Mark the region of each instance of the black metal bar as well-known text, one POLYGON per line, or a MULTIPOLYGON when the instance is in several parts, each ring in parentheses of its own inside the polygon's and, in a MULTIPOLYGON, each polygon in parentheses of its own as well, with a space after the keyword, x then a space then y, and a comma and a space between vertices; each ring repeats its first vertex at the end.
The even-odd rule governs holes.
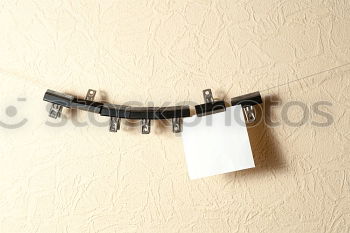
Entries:
POLYGON ((223 101, 215 101, 213 102, 205 103, 200 105, 196 105, 195 107, 196 113, 198 116, 203 116, 209 114, 213 114, 218 112, 225 111, 226 109, 225 102, 223 101))
POLYGON ((92 101, 78 98, 71 95, 65 94, 50 90, 47 90, 44 96, 43 100, 51 103, 63 106, 63 107, 77 109, 93 112, 98 113, 100 113, 103 103, 97 102, 92 101))
MULTIPOLYGON (((103 116, 132 119, 163 119, 182 118, 190 116, 190 109, 188 105, 182 106, 160 107, 134 107, 122 105, 116 105, 92 101, 75 97, 71 95, 59 93, 51 90, 47 90, 42 100, 68 108, 74 108, 92 112, 99 113, 103 116)), ((226 110, 225 101, 214 101, 195 106, 196 114, 199 116, 210 114, 226 110)), ((252 93, 232 98, 231 101, 231 105, 242 105, 242 107, 251 106, 262 103, 260 92, 252 93)))
POLYGON ((101 113, 102 116, 106 116, 122 118, 133 119, 163 119, 182 118, 190 116, 190 111, 189 106, 182 106, 160 107, 132 107, 128 106, 118 105, 104 104, 106 105, 102 106, 101 113))
POLYGON ((231 101, 231 105, 233 106, 238 105, 242 105, 242 107, 248 106, 252 106, 255 105, 260 104, 263 102, 261 96, 260 92, 255 92, 253 93, 252 93, 236 97, 232 98, 231 101))

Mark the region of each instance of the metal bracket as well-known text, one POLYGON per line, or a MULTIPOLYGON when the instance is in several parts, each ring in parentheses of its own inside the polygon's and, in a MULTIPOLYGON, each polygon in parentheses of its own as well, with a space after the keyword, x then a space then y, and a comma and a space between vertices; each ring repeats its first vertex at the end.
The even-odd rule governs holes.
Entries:
POLYGON ((148 134, 150 133, 151 125, 151 120, 149 119, 142 119, 141 122, 141 128, 142 134, 148 134))
POLYGON ((182 125, 181 118, 173 118, 172 121, 172 129, 173 133, 180 133, 182 130, 182 125))
POLYGON ((255 108, 253 106, 249 105, 248 106, 244 106, 243 109, 243 113, 244 111, 245 118, 248 123, 251 123, 255 121, 256 119, 256 115, 255 108))
POLYGON ((204 100, 205 102, 204 104, 196 105, 195 104, 195 108, 197 116, 203 116, 219 112, 225 111, 226 109, 225 102, 222 100, 215 100, 212 94, 212 93, 211 89, 206 89, 202 91, 204 100))
POLYGON ((256 113, 255 106, 263 103, 260 92, 254 92, 252 93, 251 93, 240 96, 235 97, 231 99, 231 104, 232 106, 241 105, 244 113, 245 119, 247 123, 251 123, 255 121, 257 116, 256 117, 256 113))
POLYGON ((112 132, 117 132, 120 128, 120 118, 115 117, 111 117, 110 120, 110 126, 109 131, 112 132))
POLYGON ((96 90, 90 89, 89 89, 86 95, 85 100, 93 101, 95 97, 96 93, 96 90))
POLYGON ((205 103, 210 103, 214 102, 214 100, 211 89, 207 89, 203 90, 203 96, 205 103))
POLYGON ((63 106, 54 103, 53 105, 52 103, 49 113, 49 117, 56 119, 60 117, 62 112, 63 106))

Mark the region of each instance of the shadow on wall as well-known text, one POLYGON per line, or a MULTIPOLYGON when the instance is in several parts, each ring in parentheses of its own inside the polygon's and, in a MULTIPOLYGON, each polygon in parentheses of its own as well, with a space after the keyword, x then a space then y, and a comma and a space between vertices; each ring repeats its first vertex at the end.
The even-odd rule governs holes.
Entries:
POLYGON ((277 106, 271 103, 280 103, 278 96, 266 96, 264 98, 263 105, 260 105, 260 107, 256 107, 257 117, 257 121, 251 125, 248 125, 248 132, 252 149, 252 151, 255 163, 256 168, 233 172, 225 174, 229 178, 244 176, 261 176, 262 173, 281 172, 287 169, 284 161, 282 152, 281 152, 279 143, 275 136, 274 132, 274 128, 269 127, 266 122, 270 122, 274 113, 272 106, 277 106))

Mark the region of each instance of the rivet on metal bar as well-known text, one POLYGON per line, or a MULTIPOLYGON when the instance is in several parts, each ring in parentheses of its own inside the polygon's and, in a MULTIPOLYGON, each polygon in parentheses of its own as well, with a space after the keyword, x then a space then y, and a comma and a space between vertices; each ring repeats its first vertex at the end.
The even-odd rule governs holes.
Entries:
POLYGON ((110 120, 110 126, 109 131, 112 132, 117 132, 120 128, 120 118, 115 117, 111 117, 110 120))
POLYGON ((86 95, 85 100, 93 101, 95 97, 96 93, 96 90, 90 89, 89 89, 86 95))
POLYGON ((245 118, 248 123, 251 123, 255 121, 256 119, 256 115, 255 108, 253 106, 249 105, 248 106, 244 106, 243 109, 243 113, 244 111, 245 118))
POLYGON ((141 126, 142 134, 148 134, 150 133, 151 123, 150 119, 142 119, 141 122, 141 126))
POLYGON ((203 96, 205 103, 209 103, 214 102, 214 100, 211 89, 207 89, 203 90, 203 96))
POLYGON ((173 118, 172 121, 172 129, 173 133, 180 133, 182 131, 182 127, 181 120, 180 118, 173 118))
POLYGON ((56 119, 60 117, 62 112, 63 106, 56 104, 52 104, 52 105, 49 112, 49 117, 56 119))

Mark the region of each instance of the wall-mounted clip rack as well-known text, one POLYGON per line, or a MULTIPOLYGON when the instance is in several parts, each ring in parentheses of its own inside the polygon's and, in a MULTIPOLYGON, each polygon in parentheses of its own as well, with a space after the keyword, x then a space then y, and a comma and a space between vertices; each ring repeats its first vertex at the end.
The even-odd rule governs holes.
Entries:
MULTIPOLYGON (((100 114, 101 116, 105 116, 110 118, 109 132, 117 132, 120 128, 122 118, 136 120, 140 120, 141 124, 141 134, 149 134, 151 130, 151 121, 154 120, 171 119, 172 123, 172 130, 174 133, 178 133, 182 131, 182 118, 190 117, 190 107, 186 105, 182 106, 160 107, 136 107, 98 102, 94 101, 96 91, 92 89, 89 89, 86 95, 85 99, 79 98, 72 95, 64 94, 55 91, 47 90, 44 96, 43 100, 51 103, 52 105, 49 112, 49 116, 56 119, 61 116, 63 107, 82 110, 100 114)), ((231 105, 241 105, 247 122, 251 123, 256 120, 256 113, 254 107, 254 105, 263 103, 259 92, 255 92, 237 97, 231 98, 231 105)), ((220 112, 227 110, 224 100, 215 100, 210 89, 205 89, 203 92, 204 104, 196 105, 195 109, 197 116, 203 116, 220 112)))

